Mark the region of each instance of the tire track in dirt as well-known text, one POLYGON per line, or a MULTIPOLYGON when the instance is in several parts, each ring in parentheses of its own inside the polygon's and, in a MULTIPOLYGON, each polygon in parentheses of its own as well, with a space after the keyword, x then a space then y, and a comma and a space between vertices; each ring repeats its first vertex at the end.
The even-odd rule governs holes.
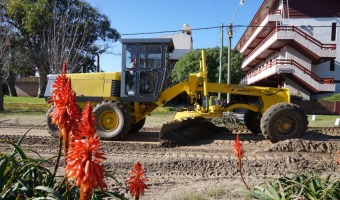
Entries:
MULTIPOLYGON (((131 138, 126 141, 102 141, 102 147, 108 159, 103 162, 106 169, 116 172, 116 178, 122 182, 128 176, 127 172, 132 168, 134 162, 138 161, 142 163, 149 181, 149 185, 152 189, 147 193, 150 195, 164 192, 171 188, 181 187, 181 185, 191 185, 202 181, 212 185, 222 180, 227 180, 239 184, 241 183, 237 166, 237 160, 233 153, 233 149, 235 134, 230 133, 214 135, 211 138, 192 143, 187 145, 170 148, 161 147, 157 142, 157 133, 151 132, 147 133, 145 132, 138 135, 130 135, 131 138)), ((303 172, 320 170, 319 173, 335 173, 340 176, 340 168, 337 163, 337 151, 340 151, 340 129, 327 128, 310 131, 302 138, 282 141, 274 144, 269 141, 264 139, 262 135, 255 135, 248 133, 239 134, 245 151, 245 156, 242 161, 244 178, 251 183, 258 183, 267 179, 277 177, 290 172, 303 172)), ((28 135, 23 142, 22 146, 25 148, 32 148, 46 158, 57 154, 58 144, 58 138, 28 135)), ((18 135, 9 135, 0 135, 0 140, 7 140, 16 141, 21 137, 18 135)), ((5 144, 0 144, 0 151, 3 153, 12 152, 12 148, 5 144)), ((117 187, 112 181, 107 184, 112 188, 117 187)), ((54 163, 52 161, 49 166, 52 167, 54 163)), ((59 163, 62 166, 64 162, 59 163)))

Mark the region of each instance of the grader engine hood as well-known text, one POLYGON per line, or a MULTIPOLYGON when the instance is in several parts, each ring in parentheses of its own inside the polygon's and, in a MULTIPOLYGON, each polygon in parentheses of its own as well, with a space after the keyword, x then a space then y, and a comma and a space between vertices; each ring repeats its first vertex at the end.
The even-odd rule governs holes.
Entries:
MULTIPOLYGON (((84 102, 91 101, 96 102, 101 101, 106 98, 119 97, 120 81, 121 76, 120 72, 113 72, 109 73, 87 73, 69 74, 66 75, 71 78, 72 88, 76 93, 77 102, 84 102)), ((44 96, 46 100, 52 95, 53 85, 58 75, 54 74, 50 74, 46 90, 44 96)))

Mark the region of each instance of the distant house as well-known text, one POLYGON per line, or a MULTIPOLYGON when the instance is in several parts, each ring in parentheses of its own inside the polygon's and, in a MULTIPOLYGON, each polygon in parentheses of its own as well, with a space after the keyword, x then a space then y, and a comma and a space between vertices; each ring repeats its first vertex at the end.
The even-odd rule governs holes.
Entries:
POLYGON ((340 51, 338 50, 340 46, 340 30, 339 26, 340 18, 340 0, 265 0, 264 1, 237 44, 236 48, 244 55, 244 60, 242 66, 242 70, 246 72, 246 76, 242 81, 243 84, 250 85, 258 85, 290 88, 291 94, 300 96, 306 100, 313 100, 340 92, 340 51))
POLYGON ((192 34, 192 30, 190 26, 186 24, 183 24, 182 28, 182 32, 180 33, 173 34, 169 35, 161 36, 161 38, 172 38, 174 45, 174 50, 170 55, 171 65, 174 66, 177 61, 187 53, 193 50, 193 43, 192 34))

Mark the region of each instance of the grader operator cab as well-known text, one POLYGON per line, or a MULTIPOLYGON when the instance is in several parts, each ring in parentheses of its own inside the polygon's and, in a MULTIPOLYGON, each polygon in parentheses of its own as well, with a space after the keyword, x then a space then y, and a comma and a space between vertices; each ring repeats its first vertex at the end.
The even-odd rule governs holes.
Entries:
MULTIPOLYGON (((111 72, 67 74, 71 79, 73 89, 77 94, 77 104, 83 109, 87 101, 91 101, 97 121, 97 133, 102 139, 117 140, 121 139, 130 132, 138 132, 144 125, 147 117, 153 110, 167 102, 183 92, 187 94, 194 109, 180 112, 175 115, 173 123, 164 124, 160 133, 160 137, 171 134, 181 127, 199 123, 204 119, 222 117, 223 113, 238 108, 245 108, 244 123, 249 130, 256 134, 262 133, 268 139, 274 142, 286 139, 301 137, 307 129, 308 121, 305 112, 290 102, 289 90, 284 88, 273 88, 212 83, 207 81, 207 75, 206 56, 203 50, 200 62, 200 71, 195 74, 190 74, 187 82, 182 82, 172 86, 167 85, 170 73, 169 56, 174 46, 171 38, 159 38, 157 39, 122 39, 122 67, 121 72, 111 72), (255 97, 256 101, 231 102, 225 105, 219 105, 213 102, 215 97, 210 95, 216 93, 226 93, 247 97, 255 97), (203 104, 198 103, 199 95, 203 97, 203 104)), ((51 122, 50 116, 53 106, 51 106, 46 115, 47 126, 52 136, 58 136, 58 131, 51 122)), ((46 100, 51 96, 52 84, 58 75, 50 75, 45 96, 46 100)))

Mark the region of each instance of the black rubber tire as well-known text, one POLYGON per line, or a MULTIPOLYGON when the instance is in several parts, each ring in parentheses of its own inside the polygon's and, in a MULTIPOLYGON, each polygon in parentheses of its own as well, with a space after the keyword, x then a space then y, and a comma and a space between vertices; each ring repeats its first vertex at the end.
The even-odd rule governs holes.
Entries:
POLYGON ((114 140, 119 140, 123 138, 129 131, 131 126, 131 119, 127 109, 123 104, 117 101, 103 101, 95 106, 94 111, 96 116, 97 130, 97 135, 103 139, 114 140))
POLYGON ((53 106, 50 106, 46 113, 45 118, 48 131, 52 136, 57 138, 58 136, 59 138, 59 130, 56 125, 52 123, 52 120, 50 114, 53 110, 53 106))
POLYGON ((254 134, 260 134, 261 132, 261 118, 260 114, 251 110, 246 110, 244 114, 244 123, 247 129, 253 133, 254 134))
POLYGON ((300 108, 296 105, 291 103, 279 103, 270 107, 264 114, 261 120, 261 126, 262 134, 273 143, 284 140, 289 139, 295 138, 299 138, 304 135, 308 127, 308 121, 307 114, 300 108))
POLYGON ((146 120, 146 117, 136 123, 132 125, 131 126, 130 131, 129 129, 129 133, 135 133, 142 129, 145 124, 146 120))

